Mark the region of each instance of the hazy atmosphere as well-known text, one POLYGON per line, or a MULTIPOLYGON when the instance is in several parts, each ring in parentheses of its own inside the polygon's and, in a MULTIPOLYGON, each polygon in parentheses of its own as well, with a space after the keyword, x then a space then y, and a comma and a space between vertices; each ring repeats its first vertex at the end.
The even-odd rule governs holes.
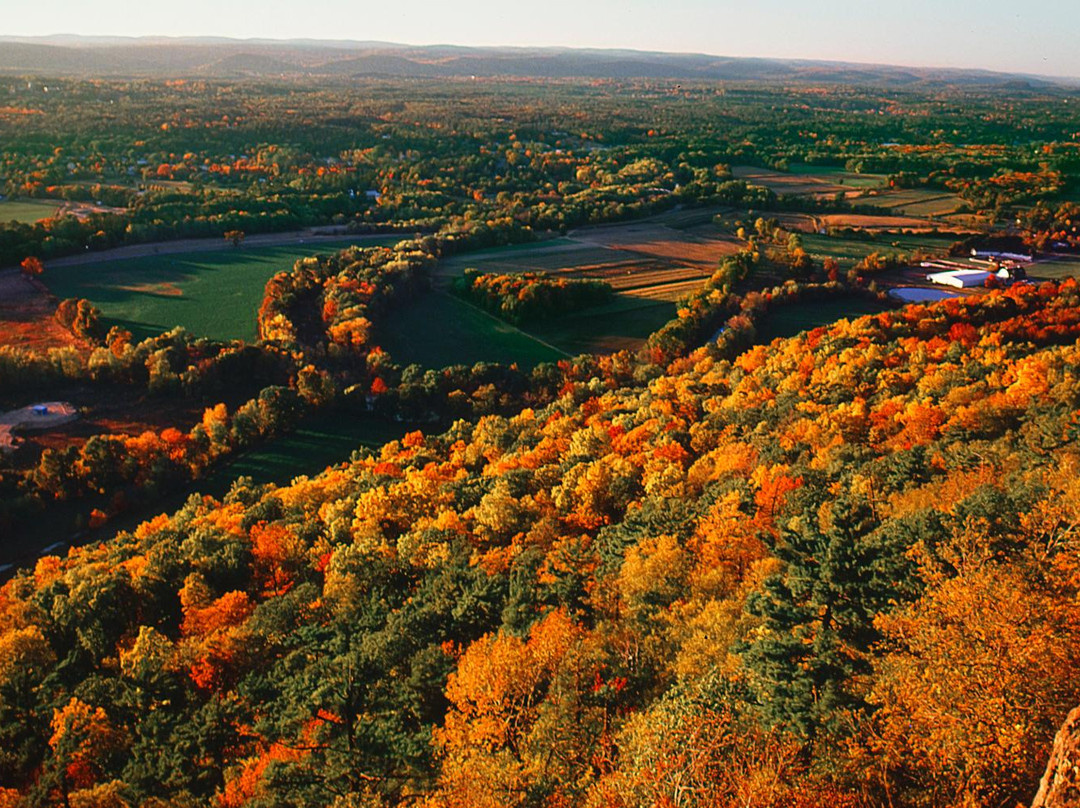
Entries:
POLYGON ((315 0, 305 4, 302 16, 281 1, 235 0, 227 3, 193 0, 178 14, 175 6, 108 0, 89 6, 79 0, 59 0, 48 5, 16 4, 5 10, 4 33, 11 36, 37 36, 63 33, 118 36, 223 36, 245 38, 317 38, 390 41, 412 44, 506 45, 620 48, 729 55, 818 59, 925 66, 965 67, 1060 76, 1080 76, 1080 55, 1072 44, 1080 23, 1080 6, 1048 0, 1020 4, 996 0, 974 4, 957 0, 914 0, 893 4, 767 0, 751 4, 711 0, 675 0, 662 4, 646 0, 592 0, 586 3, 557 0, 531 10, 510 10, 493 0, 461 0, 446 2, 351 3, 344 0, 315 0))

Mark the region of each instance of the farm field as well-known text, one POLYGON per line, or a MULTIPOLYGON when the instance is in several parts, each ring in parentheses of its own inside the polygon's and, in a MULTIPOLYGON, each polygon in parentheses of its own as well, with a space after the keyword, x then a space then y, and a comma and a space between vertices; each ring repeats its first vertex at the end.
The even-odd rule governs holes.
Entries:
POLYGON ((849 239, 813 234, 802 235, 804 247, 815 260, 819 261, 829 256, 834 257, 843 269, 851 268, 863 258, 873 252, 884 253, 910 253, 917 250, 927 253, 943 254, 953 242, 952 238, 920 234, 884 235, 875 240, 863 240, 849 239))
POLYGON ((1080 256, 1076 257, 1041 260, 1028 267, 1028 273, 1032 278, 1057 280, 1072 277, 1080 278, 1080 256))
POLYGON ((52 201, 24 200, 5 200, 0 202, 0 222, 7 222, 14 221, 31 224, 44 218, 52 217, 58 209, 58 204, 52 201))
POLYGON ((929 189, 902 189, 893 191, 885 191, 866 199, 867 203, 905 215, 917 217, 930 216, 940 216, 952 214, 964 207, 964 202, 956 194, 929 189))
POLYGON ((736 239, 720 237, 717 226, 702 220, 700 210, 694 216, 674 219, 687 227, 681 230, 653 221, 622 225, 581 228, 566 237, 536 244, 489 250, 458 256, 442 262, 436 274, 444 280, 459 276, 467 268, 475 268, 481 272, 507 274, 526 272, 545 272, 561 274, 569 278, 592 278, 606 281, 618 292, 627 292, 635 297, 672 301, 696 289, 714 272, 721 259, 738 251, 742 246, 736 239))
MULTIPOLYGON (((129 329, 137 341, 180 325, 195 334, 221 340, 238 339, 252 340, 256 335, 256 314, 262 299, 266 281, 278 271, 289 269, 297 259, 319 252, 331 252, 354 243, 343 240, 285 246, 228 248, 210 252, 162 255, 47 268, 43 280, 57 298, 86 298, 99 308, 107 325, 117 324, 129 329)), ((389 237, 385 243, 397 242, 397 237, 389 237)))
MULTIPOLYGON (((711 220, 720 209, 669 212, 637 223, 580 228, 566 237, 544 242, 482 251, 454 257, 441 263, 436 275, 445 282, 471 268, 490 273, 550 272, 570 278, 589 278, 607 281, 617 293, 614 302, 548 322, 527 325, 522 331, 537 336, 557 350, 554 355, 637 349, 649 335, 675 316, 674 302, 699 289, 716 269, 722 258, 738 251, 742 244, 733 238, 725 238, 711 220)), ((494 322, 453 317, 451 336, 426 337, 432 322, 450 323, 449 304, 436 298, 422 301, 394 319, 394 329, 382 335, 383 345, 397 360, 434 366, 470 361, 521 361, 521 355, 513 353, 509 334, 493 332, 494 322)), ((543 354, 530 363, 554 358, 543 354)))
POLYGON ((820 227, 857 228, 872 232, 902 229, 912 229, 924 231, 930 231, 939 225, 929 220, 911 216, 893 215, 881 216, 849 213, 819 215, 815 217, 820 227))
POLYGON ((815 301, 805 301, 798 304, 778 307, 771 312, 759 332, 759 342, 766 343, 778 338, 787 338, 809 329, 831 325, 841 319, 852 319, 882 310, 881 306, 861 298, 846 298, 815 301))
POLYGON ((234 480, 242 476, 250 477, 256 484, 270 483, 283 485, 300 475, 315 475, 329 466, 348 460, 352 452, 362 447, 375 448, 399 438, 411 429, 410 425, 383 420, 373 416, 327 413, 306 420, 294 431, 245 454, 193 486, 195 490, 217 496, 226 494, 234 480))
POLYGON ((435 292, 424 295, 396 310, 388 318, 389 328, 382 330, 375 340, 396 361, 404 365, 416 363, 427 368, 437 368, 458 364, 472 365, 477 362, 516 363, 526 369, 540 363, 564 358, 565 354, 539 341, 520 330, 448 294, 435 292))
POLYGON ((607 305, 539 324, 529 325, 529 332, 572 355, 584 353, 608 353, 620 350, 633 350, 640 347, 644 339, 675 316, 675 306, 671 301, 626 295, 618 295, 616 301, 607 305))
POLYGON ((886 175, 880 174, 861 174, 848 171, 839 166, 823 166, 800 163, 792 163, 787 167, 787 172, 792 175, 814 177, 824 180, 838 183, 848 187, 862 189, 878 188, 884 185, 887 179, 886 175))
POLYGON ((846 195, 858 195, 862 189, 845 183, 845 174, 831 173, 798 174, 781 172, 760 167, 742 165, 731 167, 732 176, 737 179, 768 188, 778 195, 798 195, 831 196, 840 193, 846 195))

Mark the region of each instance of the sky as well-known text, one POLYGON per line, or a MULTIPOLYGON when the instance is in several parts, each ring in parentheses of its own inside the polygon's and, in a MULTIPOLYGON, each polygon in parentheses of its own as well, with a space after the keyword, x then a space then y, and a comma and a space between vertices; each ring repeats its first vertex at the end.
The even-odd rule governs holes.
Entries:
POLYGON ((1080 77, 1080 49, 1075 44, 1080 27, 1080 3, 1073 0, 697 0, 549 0, 531 3, 509 0, 186 0, 180 4, 138 0, 51 0, 47 3, 11 2, 2 15, 0 34, 23 36, 62 34, 139 36, 146 35, 377 40, 421 45, 434 44, 592 47, 751 56, 816 59, 900 65, 981 68, 1001 71, 1080 77))

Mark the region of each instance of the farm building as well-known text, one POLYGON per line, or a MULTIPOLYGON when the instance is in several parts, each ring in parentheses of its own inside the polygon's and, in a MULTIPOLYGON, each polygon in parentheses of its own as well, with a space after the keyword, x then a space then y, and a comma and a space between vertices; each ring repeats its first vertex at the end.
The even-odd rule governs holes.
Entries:
POLYGON ((971 253, 973 257, 984 259, 997 260, 1007 260, 1019 262, 1029 263, 1033 262, 1033 256, 1019 253, 1003 251, 981 250, 972 249, 971 253))
POLYGON ((933 283, 960 288, 964 288, 982 286, 993 273, 982 270, 952 270, 928 274, 926 279, 933 283))

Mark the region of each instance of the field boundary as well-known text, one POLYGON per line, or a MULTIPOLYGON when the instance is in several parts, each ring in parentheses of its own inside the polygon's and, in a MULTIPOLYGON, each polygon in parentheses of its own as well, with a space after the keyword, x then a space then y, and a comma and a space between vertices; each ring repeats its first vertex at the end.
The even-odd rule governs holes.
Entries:
POLYGON ((469 301, 455 295, 451 295, 449 292, 432 290, 434 294, 441 294, 460 302, 491 320, 496 322, 509 328, 547 348, 568 358, 573 358, 573 355, 554 345, 479 307, 469 301))

